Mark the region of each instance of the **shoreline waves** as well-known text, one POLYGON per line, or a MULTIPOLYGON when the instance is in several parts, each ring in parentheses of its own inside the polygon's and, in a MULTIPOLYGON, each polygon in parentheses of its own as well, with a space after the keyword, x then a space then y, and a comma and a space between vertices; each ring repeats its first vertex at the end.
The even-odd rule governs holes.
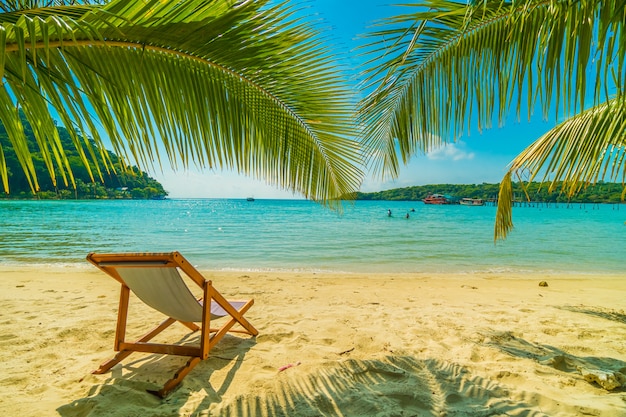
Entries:
MULTIPOLYGON (((509 270, 504 268, 485 271, 445 271, 395 272, 370 272, 302 269, 273 269, 237 268, 209 269, 194 265, 194 267, 206 274, 217 275, 243 275, 248 274, 263 275, 267 274, 286 275, 294 277, 306 276, 315 277, 332 277, 336 279, 358 277, 362 279, 368 279, 368 277, 392 279, 396 278, 405 279, 445 279, 451 277, 464 277, 471 278, 506 280, 543 280, 547 279, 562 280, 588 280, 593 281, 597 278, 608 281, 626 279, 624 273, 611 272, 607 271, 591 272, 551 270, 509 270)), ((20 263, 0 262, 0 273, 30 273, 34 271, 44 271, 52 273, 88 273, 93 272, 94 266, 85 261, 73 263, 20 263)))

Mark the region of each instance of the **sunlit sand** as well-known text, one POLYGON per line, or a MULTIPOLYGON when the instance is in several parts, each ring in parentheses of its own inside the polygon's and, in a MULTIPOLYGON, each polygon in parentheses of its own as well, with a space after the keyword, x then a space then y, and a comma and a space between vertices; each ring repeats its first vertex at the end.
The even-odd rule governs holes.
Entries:
MULTIPOLYGON (((178 357, 134 353, 106 375, 91 375, 91 371, 112 355, 119 287, 114 280, 93 269, 5 268, 1 271, 0 334, 3 356, 0 372, 0 415, 121 416, 238 416, 364 416, 373 415, 476 416, 480 415, 621 416, 626 408, 626 363, 626 281, 623 276, 574 276, 482 274, 468 275, 407 274, 397 275, 204 272, 225 296, 256 299, 246 316, 261 332, 257 338, 226 336, 213 351, 209 359, 200 363, 164 401, 145 391, 159 387, 186 359, 178 357)), ((132 303, 128 333, 139 335, 163 318, 142 304, 132 303)), ((193 341, 184 326, 175 326, 167 337, 193 341)))

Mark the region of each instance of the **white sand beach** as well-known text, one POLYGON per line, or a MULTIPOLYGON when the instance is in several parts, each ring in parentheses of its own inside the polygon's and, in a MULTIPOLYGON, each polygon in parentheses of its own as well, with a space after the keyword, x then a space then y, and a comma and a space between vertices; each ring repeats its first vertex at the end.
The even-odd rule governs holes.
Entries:
MULTIPOLYGON (((160 387, 186 359, 135 353, 106 374, 92 375, 98 364, 114 355, 112 348, 118 301, 118 283, 94 268, 3 268, 0 272, 0 341, 3 351, 0 369, 0 415, 13 416, 419 416, 626 416, 626 276, 473 274, 469 275, 407 274, 327 274, 259 272, 208 272, 204 273, 227 298, 255 298, 255 304, 246 315, 261 333, 257 338, 226 336, 211 353, 211 358, 199 364, 165 400, 145 392, 160 387)), ((132 299, 128 334, 139 336, 164 317, 132 299)), ((197 339, 182 326, 173 326, 167 335, 170 341, 197 339)))

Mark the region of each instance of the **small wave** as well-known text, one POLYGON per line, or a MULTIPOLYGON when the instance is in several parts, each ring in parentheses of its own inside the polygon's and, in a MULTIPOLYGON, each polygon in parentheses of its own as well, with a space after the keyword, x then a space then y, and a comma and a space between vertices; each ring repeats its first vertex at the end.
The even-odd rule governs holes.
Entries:
POLYGON ((281 268, 269 267, 239 268, 234 267, 212 268, 206 268, 201 265, 196 265, 194 268, 205 271, 228 272, 243 272, 266 273, 311 273, 330 274, 328 273, 337 274, 353 274, 356 272, 351 271, 332 269, 308 268, 305 267, 301 268, 281 268))
POLYGON ((25 269, 49 269, 60 270, 69 269, 77 271, 93 269, 93 266, 86 262, 42 262, 20 261, 14 261, 11 260, 7 261, 0 261, 0 269, 6 270, 10 270, 14 269, 18 270, 25 269))

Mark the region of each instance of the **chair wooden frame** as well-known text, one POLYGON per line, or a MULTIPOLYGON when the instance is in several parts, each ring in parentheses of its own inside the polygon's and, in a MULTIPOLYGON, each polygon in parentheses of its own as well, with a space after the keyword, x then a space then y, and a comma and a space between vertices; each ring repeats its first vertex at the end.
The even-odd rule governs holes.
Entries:
POLYGON ((94 374, 103 374, 134 352, 142 352, 186 356, 191 357, 160 390, 150 392, 163 398, 180 383, 183 379, 200 361, 208 358, 210 350, 229 332, 244 333, 254 336, 258 335, 258 331, 242 316, 254 303, 253 299, 248 300, 237 309, 214 288, 211 281, 205 279, 178 251, 169 253, 130 253, 102 254, 90 253, 87 257, 88 261, 120 283, 121 287, 114 348, 118 353, 111 359, 101 364, 94 374), (184 273, 203 290, 203 298, 196 300, 202 304, 202 316, 198 321, 201 325, 186 321, 179 321, 194 332, 200 330, 200 346, 195 346, 155 343, 149 341, 178 320, 170 317, 132 343, 126 341, 126 328, 130 294, 131 290, 117 268, 142 268, 151 267, 176 268, 184 273), (217 303, 231 319, 218 328, 211 328, 211 302, 217 303), (230 329, 238 323, 243 329, 230 329))

